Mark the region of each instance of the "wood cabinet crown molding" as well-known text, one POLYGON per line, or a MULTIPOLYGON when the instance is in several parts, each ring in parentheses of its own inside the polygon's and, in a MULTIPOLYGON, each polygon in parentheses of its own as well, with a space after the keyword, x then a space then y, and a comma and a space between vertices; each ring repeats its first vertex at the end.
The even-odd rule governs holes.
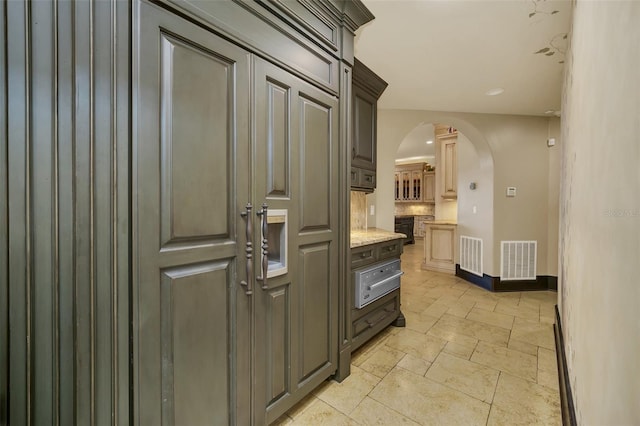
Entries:
POLYGON ((369 68, 356 58, 354 59, 353 76, 354 84, 356 84, 366 91, 376 99, 379 99, 382 94, 388 85, 389 84, 385 81, 369 68))
MULTIPOLYGON (((342 11, 344 22, 350 30, 354 32, 363 25, 375 19, 375 17, 367 7, 363 4, 361 0, 327 0, 326 3, 332 4, 337 10, 342 11)), ((319 2, 319 0, 312 0, 315 2, 319 2)))

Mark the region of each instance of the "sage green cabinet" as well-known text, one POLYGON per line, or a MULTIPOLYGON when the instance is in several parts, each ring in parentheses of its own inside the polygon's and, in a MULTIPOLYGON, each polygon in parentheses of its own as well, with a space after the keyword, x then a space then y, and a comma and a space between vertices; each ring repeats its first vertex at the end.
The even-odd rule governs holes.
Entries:
POLYGON ((324 90, 289 71, 167 10, 143 2, 135 39, 134 88, 134 231, 133 235, 134 305, 134 393, 139 424, 225 424, 269 424, 338 370, 338 312, 341 275, 339 264, 345 219, 346 163, 340 150, 339 101, 328 85, 324 90), (276 276, 269 276, 270 253, 280 252, 287 268, 276 276), (269 223, 268 211, 279 212, 282 233, 274 238, 269 223))
POLYGON ((0 207, 0 238, 8 242, 0 250, 0 313, 0 387, 0 424, 266 425, 338 370, 339 323, 345 331, 346 313, 339 309, 349 286, 349 206, 351 70, 355 29, 374 18, 359 0, 286 1, 106 0, 95 2, 1 2, 0 85, 4 90, 0 130, 7 140, 0 148, 0 195, 7 202, 0 207), (287 271, 264 280, 261 267, 275 251, 272 238, 262 236, 263 207, 286 211, 287 271))
MULTIPOLYGON (((351 334, 350 339, 351 351, 354 351, 396 320, 401 315, 400 306, 400 288, 357 310, 351 303, 351 334)), ((355 298, 355 271, 375 264, 379 262, 386 262, 400 258, 403 250, 403 244, 401 238, 358 247, 351 249, 351 287, 355 298)))
POLYGON ((140 11, 134 79, 134 182, 133 195, 134 230, 133 247, 134 293, 133 326, 134 348, 134 390, 137 418, 140 424, 204 424, 215 418, 217 423, 248 423, 250 412, 236 409, 236 404, 250 406, 250 301, 238 284, 239 279, 246 279, 244 250, 246 246, 245 222, 239 214, 251 200, 249 190, 249 128, 242 123, 248 123, 250 56, 248 52, 177 16, 144 2, 140 11))
MULTIPOLYGON (((253 160, 254 204, 268 203, 269 208, 287 212, 287 231, 288 268, 286 273, 261 282, 254 290, 255 303, 254 324, 255 412, 256 424, 272 422, 337 370, 338 323, 338 254, 339 237, 338 218, 339 174, 338 99, 295 77, 278 67, 258 58, 254 58, 254 104, 256 133, 255 156, 253 160)), ((254 240, 254 247, 259 247, 260 240, 254 240)))
POLYGON ((368 192, 373 192, 376 186, 377 138, 377 102, 388 84, 356 58, 353 67, 352 108, 352 135, 351 158, 351 170, 352 174, 351 183, 352 189, 368 192))

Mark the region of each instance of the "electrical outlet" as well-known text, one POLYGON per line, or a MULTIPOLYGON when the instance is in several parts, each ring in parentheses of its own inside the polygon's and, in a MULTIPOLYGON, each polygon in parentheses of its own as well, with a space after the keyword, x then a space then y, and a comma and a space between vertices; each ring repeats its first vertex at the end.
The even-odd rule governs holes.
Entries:
POLYGON ((516 187, 507 187, 506 190, 506 196, 509 197, 515 197, 516 195, 516 187))

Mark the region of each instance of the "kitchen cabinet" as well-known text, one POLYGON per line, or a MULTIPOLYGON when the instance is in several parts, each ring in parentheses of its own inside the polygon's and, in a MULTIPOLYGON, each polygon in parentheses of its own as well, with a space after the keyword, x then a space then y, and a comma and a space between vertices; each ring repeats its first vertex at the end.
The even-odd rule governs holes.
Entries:
POLYGON ((377 102, 388 84, 361 62, 355 59, 353 68, 352 85, 352 107, 351 164, 351 189, 368 192, 372 192, 376 188, 377 136, 377 102))
POLYGON ((268 425, 338 370, 343 337, 352 328, 348 222, 353 50, 356 29, 374 17, 359 0, 286 1, 106 0, 93 2, 4 2, 1 7, 7 24, 0 47, 7 72, 0 85, 11 89, 3 101, 7 118, 2 124, 9 155, 2 159, 0 183, 7 201, 0 209, 6 221, 11 268, 0 258, 8 289, 0 310, 7 313, 0 327, 10 350, 9 357, 1 356, 9 376, 0 374, 0 424, 117 424, 150 425, 199 424, 268 425))
POLYGON ((455 222, 441 221, 425 222, 424 252, 423 269, 448 273, 455 273, 455 257, 457 250, 457 226, 455 222))
POLYGON ((414 225, 414 234, 416 237, 423 238, 425 237, 425 221, 430 220, 434 220, 434 216, 432 215, 422 215, 418 216, 415 216, 414 225))
MULTIPOLYGON (((397 325, 401 326, 404 319, 401 315, 400 306, 400 289, 396 289, 362 308, 358 309, 351 305, 351 324, 350 339, 352 352, 361 346, 385 328, 399 319, 397 325)), ((358 247, 351 249, 352 290, 355 297, 355 272, 382 262, 386 263, 392 260, 399 259, 402 253, 403 246, 401 238, 358 247)))
MULTIPOLYGON (((134 316, 133 391, 136 396, 136 417, 143 424, 174 424, 205 424, 214 419, 221 424, 269 424, 338 370, 339 293, 347 278, 340 271, 340 256, 347 253, 345 236, 347 188, 346 150, 341 150, 340 95, 344 80, 338 86, 332 72, 341 68, 348 75, 349 67, 330 55, 322 59, 328 68, 309 75, 295 71, 303 64, 293 62, 281 67, 278 55, 269 60, 255 54, 253 45, 235 44, 217 35, 207 23, 198 25, 156 5, 141 2, 134 30, 134 134, 133 195, 134 316)), ((204 21, 231 8, 240 15, 247 9, 230 2, 198 3, 204 21)), ((297 41, 297 54, 307 58, 320 53, 297 41)), ((291 41, 268 32, 276 45, 291 41)), ((245 29, 241 19, 232 19, 225 24, 245 29)), ((291 3, 277 3, 282 7, 298 7, 291 3)), ((271 14, 258 8, 254 13, 271 14)))
POLYGON ((414 235, 414 226, 415 220, 414 216, 394 216, 394 228, 395 232, 400 233, 406 235, 404 239, 404 244, 415 244, 414 235))
POLYGON ((424 173, 424 179, 423 183, 424 189, 424 194, 423 201, 426 203, 435 204, 435 192, 436 182, 435 171, 428 171, 424 173))
POLYGON ((436 134, 436 139, 440 146, 440 163, 437 172, 441 177, 441 197, 445 199, 457 199, 457 153, 456 149, 457 137, 457 131, 453 131, 452 133, 436 134))
MULTIPOLYGON (((431 196, 434 192, 434 185, 426 189, 425 180, 425 174, 424 169, 427 163, 414 163, 410 164, 396 166, 394 176, 395 180, 394 184, 395 198, 395 202, 424 202, 426 196, 431 196)), ((428 184, 433 185, 435 181, 430 178, 428 184)))

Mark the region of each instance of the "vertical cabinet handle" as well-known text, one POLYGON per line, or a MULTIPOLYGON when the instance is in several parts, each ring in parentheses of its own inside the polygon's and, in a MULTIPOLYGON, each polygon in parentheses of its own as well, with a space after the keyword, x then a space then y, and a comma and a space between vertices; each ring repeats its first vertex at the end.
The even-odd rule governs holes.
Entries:
POLYGON ((262 240, 261 243, 262 254, 261 265, 261 276, 256 278, 262 282, 262 290, 267 290, 268 257, 268 227, 267 216, 268 205, 265 203, 263 203, 261 211, 256 212, 257 215, 261 217, 262 240))
POLYGON ((245 249, 246 255, 246 281, 242 280, 240 283, 245 289, 245 295, 252 295, 253 291, 252 283, 253 279, 253 253, 252 243, 253 239, 252 222, 252 217, 251 215, 252 207, 251 203, 247 203, 245 212, 241 212, 241 216, 246 219, 246 245, 245 249))

